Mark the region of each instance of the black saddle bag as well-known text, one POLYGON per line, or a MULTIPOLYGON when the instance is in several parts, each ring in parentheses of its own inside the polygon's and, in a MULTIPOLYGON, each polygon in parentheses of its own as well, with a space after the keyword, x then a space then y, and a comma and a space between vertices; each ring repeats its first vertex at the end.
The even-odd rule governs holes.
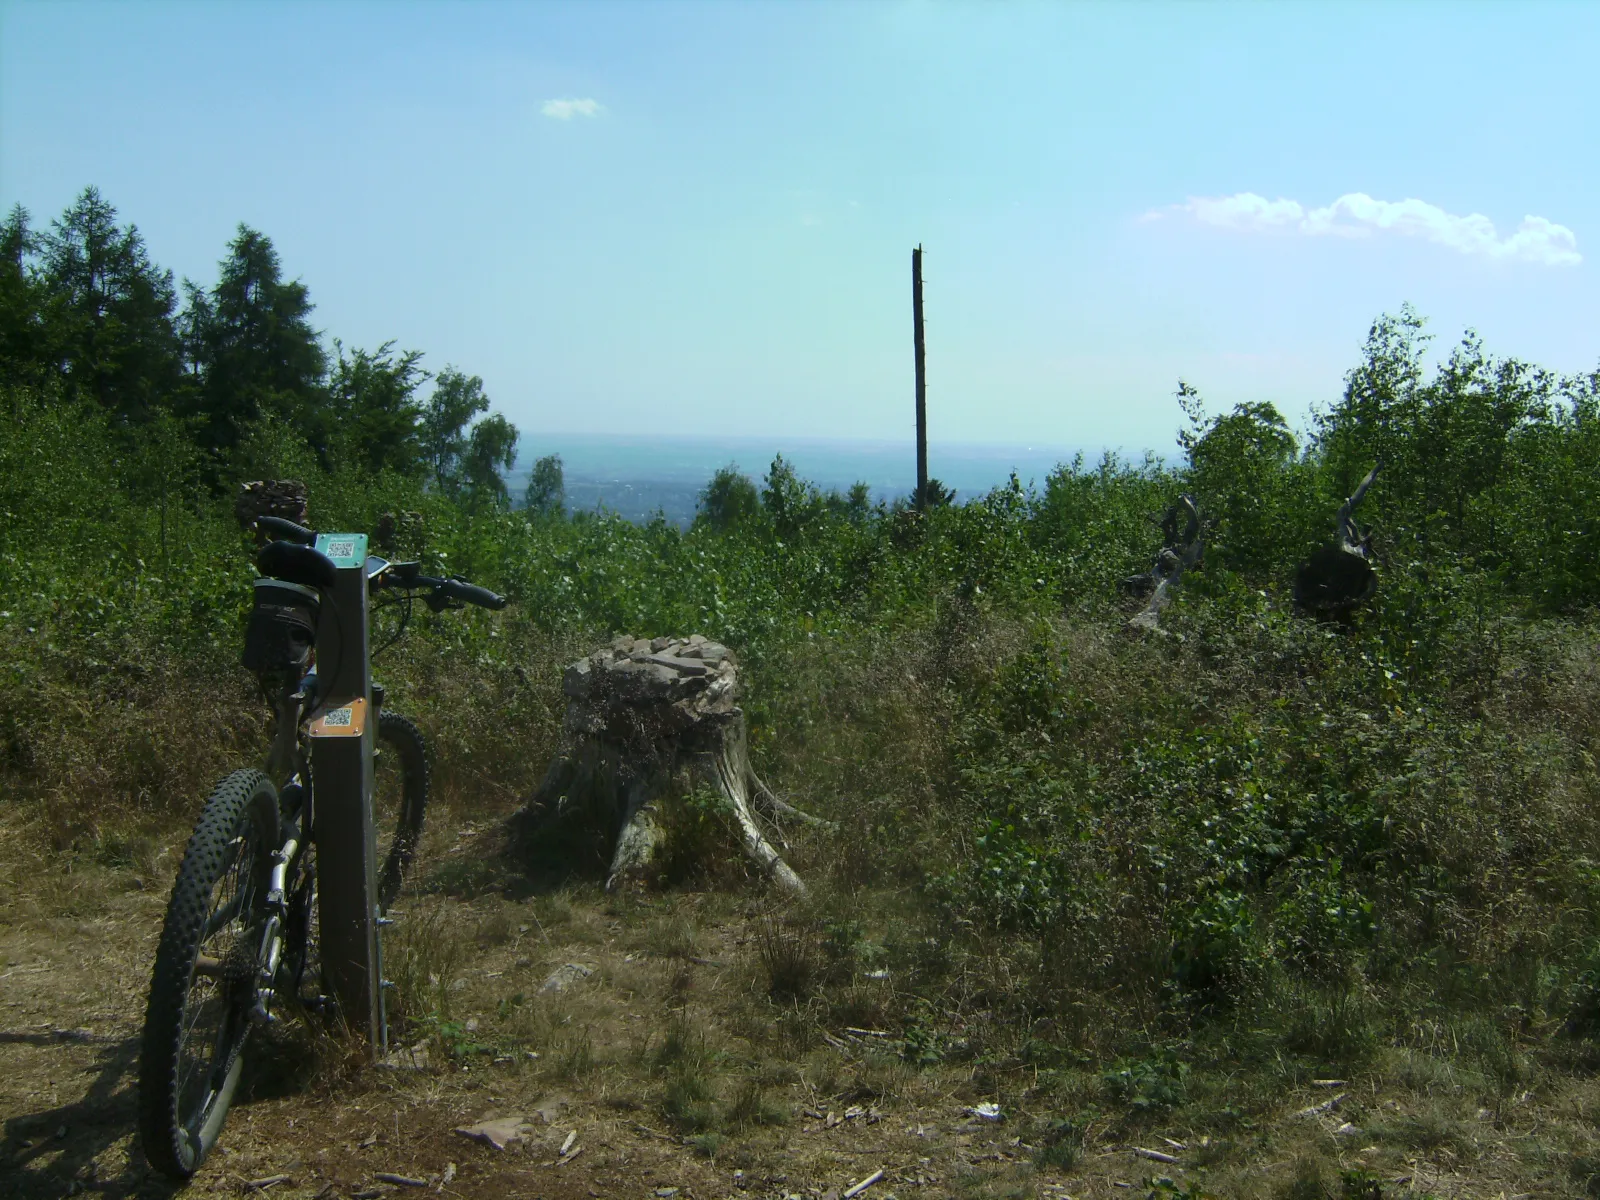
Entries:
POLYGON ((242 655, 242 666, 255 673, 288 671, 305 672, 315 644, 320 599, 315 590, 301 585, 270 579, 256 579, 255 597, 242 655))

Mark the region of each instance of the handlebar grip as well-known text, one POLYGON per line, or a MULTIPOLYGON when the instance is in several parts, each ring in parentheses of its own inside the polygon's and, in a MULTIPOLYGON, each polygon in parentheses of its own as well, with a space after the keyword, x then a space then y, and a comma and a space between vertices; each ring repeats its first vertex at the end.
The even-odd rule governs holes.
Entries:
POLYGON ((257 565, 262 575, 308 586, 326 589, 334 587, 337 577, 337 568, 331 559, 309 546, 295 544, 289 541, 274 541, 265 546, 257 556, 257 565))
POLYGON ((308 546, 314 545, 317 536, 315 532, 287 519, 271 516, 258 517, 255 523, 257 528, 272 534, 283 540, 308 546))
POLYGON ((508 602, 506 598, 481 587, 459 579, 445 580, 441 589, 447 596, 488 609, 499 610, 505 608, 508 602))

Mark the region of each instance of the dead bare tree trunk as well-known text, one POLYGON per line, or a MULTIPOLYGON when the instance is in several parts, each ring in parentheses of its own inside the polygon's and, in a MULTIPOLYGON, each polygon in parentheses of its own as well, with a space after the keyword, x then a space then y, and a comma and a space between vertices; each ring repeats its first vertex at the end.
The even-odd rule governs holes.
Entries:
POLYGON ((1163 546, 1156 556, 1149 571, 1124 579, 1121 586, 1129 594, 1149 597, 1146 607, 1128 621, 1129 628, 1159 633, 1159 616, 1169 602, 1171 592, 1186 571, 1195 567, 1202 561, 1204 550, 1203 536, 1204 524, 1198 503, 1193 495, 1184 493, 1167 511, 1162 520, 1163 546), (1183 530, 1179 530, 1179 521, 1183 521, 1183 530))
POLYGON ((1318 548, 1296 571, 1293 588, 1294 603, 1299 611, 1319 618, 1347 621, 1355 609, 1375 595, 1378 586, 1377 573, 1371 561, 1370 532, 1363 532, 1355 522, 1353 514, 1379 474, 1379 464, 1375 464, 1351 495, 1341 506, 1336 516, 1337 543, 1318 548))
POLYGON ((805 885, 767 839, 769 827, 781 843, 781 818, 813 822, 818 820, 778 800, 756 775, 749 759, 744 712, 738 705, 737 663, 728 648, 697 635, 689 638, 619 639, 568 667, 564 679, 567 707, 564 745, 536 793, 513 818, 513 838, 525 845, 556 821, 585 813, 608 822, 616 833, 607 884, 608 890, 652 879, 667 833, 662 807, 701 787, 716 793, 746 855, 762 874, 787 893, 804 895, 805 885), (767 827, 756 817, 757 808, 764 810, 767 827))

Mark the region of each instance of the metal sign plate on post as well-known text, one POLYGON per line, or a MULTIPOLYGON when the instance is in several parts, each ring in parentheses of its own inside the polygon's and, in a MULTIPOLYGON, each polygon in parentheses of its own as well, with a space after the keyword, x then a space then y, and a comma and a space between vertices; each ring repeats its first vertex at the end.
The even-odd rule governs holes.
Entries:
POLYGON ((319 534, 315 547, 338 567, 336 583, 321 610, 317 635, 317 668, 325 700, 310 728, 320 945, 324 981, 350 1028, 363 1030, 377 1053, 387 1048, 377 917, 376 841, 372 811, 372 754, 376 728, 372 719, 368 634, 367 538, 365 534, 319 534))

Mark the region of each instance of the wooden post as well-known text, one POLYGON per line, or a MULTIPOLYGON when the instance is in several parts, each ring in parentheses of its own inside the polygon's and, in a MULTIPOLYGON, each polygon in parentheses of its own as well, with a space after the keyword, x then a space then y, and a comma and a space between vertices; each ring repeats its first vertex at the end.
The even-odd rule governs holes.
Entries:
POLYGON ((925 351, 921 262, 922 248, 920 244, 912 251, 912 286, 914 329, 916 447, 917 459, 917 486, 915 497, 917 508, 926 505, 928 480, 925 371, 925 351))
POLYGON ((372 750, 377 731, 370 675, 366 534, 319 534, 315 546, 338 567, 335 586, 322 604, 317 643, 323 698, 320 715, 310 726, 311 764, 315 782, 313 829, 318 851, 316 860, 322 975, 349 1029, 365 1036, 376 1055, 386 1050, 387 1032, 378 923, 376 841, 372 807, 372 750))

